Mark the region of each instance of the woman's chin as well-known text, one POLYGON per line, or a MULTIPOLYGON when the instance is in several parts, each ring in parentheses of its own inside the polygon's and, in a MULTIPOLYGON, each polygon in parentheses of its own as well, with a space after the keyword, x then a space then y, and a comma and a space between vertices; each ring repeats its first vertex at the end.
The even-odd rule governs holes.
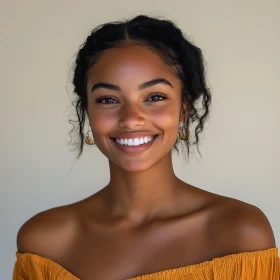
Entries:
POLYGON ((124 171, 129 172, 143 172, 149 169, 153 164, 152 162, 148 162, 147 160, 143 161, 131 160, 130 161, 114 163, 116 165, 124 171))

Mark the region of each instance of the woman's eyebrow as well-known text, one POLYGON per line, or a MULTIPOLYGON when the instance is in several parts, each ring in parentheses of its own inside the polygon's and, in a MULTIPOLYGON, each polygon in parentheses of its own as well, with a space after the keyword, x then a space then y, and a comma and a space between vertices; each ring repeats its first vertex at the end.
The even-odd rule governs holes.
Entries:
MULTIPOLYGON (((172 88, 173 88, 172 84, 167 80, 162 78, 158 78, 142 83, 144 84, 139 85, 138 88, 140 90, 153 86, 158 84, 162 84, 170 86, 172 88)), ((95 89, 103 88, 116 91, 120 91, 120 87, 119 86, 107 83, 97 83, 95 84, 94 84, 91 90, 92 93, 95 89)))
POLYGON ((99 88, 103 88, 117 91, 120 91, 120 87, 118 87, 118 86, 107 83, 98 83, 94 84, 91 90, 91 92, 92 92, 97 89, 99 88))
POLYGON ((172 88, 173 88, 172 84, 167 80, 162 78, 156 78, 158 79, 154 79, 150 81, 148 81, 138 86, 139 90, 141 90, 155 85, 160 84, 164 84, 170 86, 172 88))

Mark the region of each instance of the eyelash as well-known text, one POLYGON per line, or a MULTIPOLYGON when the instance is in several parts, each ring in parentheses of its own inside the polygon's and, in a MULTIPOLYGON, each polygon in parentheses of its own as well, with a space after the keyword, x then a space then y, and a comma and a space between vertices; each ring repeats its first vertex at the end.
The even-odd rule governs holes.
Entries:
MULTIPOLYGON (((98 98, 97 97, 96 103, 107 104, 114 104, 114 102, 109 103, 103 102, 101 101, 108 100, 116 100, 113 97, 109 96, 103 96, 98 98)), ((149 99, 154 97, 158 97, 162 98, 162 99, 154 101, 153 102, 163 101, 164 100, 168 98, 163 94, 157 93, 158 94, 154 94, 147 99, 149 99)))

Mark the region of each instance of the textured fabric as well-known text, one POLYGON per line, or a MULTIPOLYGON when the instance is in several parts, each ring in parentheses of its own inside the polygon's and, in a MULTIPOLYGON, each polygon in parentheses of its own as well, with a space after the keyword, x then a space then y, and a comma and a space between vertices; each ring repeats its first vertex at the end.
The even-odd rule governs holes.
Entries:
MULTIPOLYGON (((230 255, 197 264, 179 268, 166 270, 133 278, 127 280, 184 280, 188 279, 201 280, 280 280, 280 259, 278 256, 278 248, 271 248, 271 249, 253 252, 249 252, 230 255)), ((14 270, 13 279, 14 280, 81 280, 56 263, 50 260, 34 254, 26 253, 23 254, 16 252, 17 259, 14 270)))

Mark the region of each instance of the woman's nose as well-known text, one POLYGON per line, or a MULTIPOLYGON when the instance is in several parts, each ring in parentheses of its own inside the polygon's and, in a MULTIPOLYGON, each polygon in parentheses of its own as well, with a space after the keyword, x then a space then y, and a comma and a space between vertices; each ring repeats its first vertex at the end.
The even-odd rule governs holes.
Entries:
POLYGON ((127 105, 129 106, 124 107, 121 112, 119 122, 119 127, 126 127, 131 129, 136 127, 141 126, 145 124, 145 119, 143 111, 137 106, 131 105, 127 105))

